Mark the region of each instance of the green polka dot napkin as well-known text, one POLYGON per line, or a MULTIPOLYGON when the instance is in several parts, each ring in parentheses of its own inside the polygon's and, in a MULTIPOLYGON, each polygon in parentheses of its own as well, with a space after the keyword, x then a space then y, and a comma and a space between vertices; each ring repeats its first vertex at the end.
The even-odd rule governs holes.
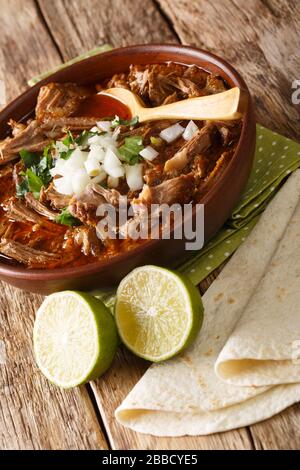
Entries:
POLYGON ((194 284, 198 284, 211 272, 219 266, 240 246, 257 222, 260 214, 288 175, 300 166, 300 144, 295 142, 269 130, 257 124, 257 135, 256 150, 253 168, 244 192, 231 217, 219 232, 202 250, 193 253, 188 261, 176 268, 181 272, 189 276, 194 284))
MULTIPOLYGON (((261 213, 289 174, 300 166, 300 144, 295 142, 265 128, 257 124, 257 135, 256 150, 253 168, 244 192, 231 217, 214 238, 202 249, 189 255, 189 259, 176 268, 181 272, 189 276, 192 282, 196 285, 231 256, 234 251, 240 246, 257 222, 261 213)), ((61 68, 93 55, 110 50, 112 46, 105 44, 69 61, 53 70, 44 73, 27 81, 31 86, 61 68)), ((114 291, 97 292, 97 297, 101 298, 111 308, 114 301, 114 291)))

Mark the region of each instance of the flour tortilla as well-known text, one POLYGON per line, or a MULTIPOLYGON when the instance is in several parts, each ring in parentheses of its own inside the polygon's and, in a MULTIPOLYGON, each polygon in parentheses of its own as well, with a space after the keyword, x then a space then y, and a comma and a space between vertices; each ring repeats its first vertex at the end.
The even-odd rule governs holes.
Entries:
POLYGON ((299 203, 290 221, 284 237, 281 241, 269 267, 259 286, 240 319, 218 358, 215 369, 217 374, 229 383, 242 386, 249 385, 258 386, 300 382, 300 224, 300 203, 299 203))
POLYGON ((256 387, 249 386, 237 387, 225 382, 216 375, 214 370, 217 359, 264 275, 272 258, 275 253, 300 200, 300 171, 296 171, 289 179, 280 191, 274 198, 245 242, 231 259, 218 278, 210 287, 203 298, 205 315, 203 327, 195 343, 182 355, 164 363, 151 366, 116 411, 116 418, 122 424, 136 431, 161 436, 199 435, 228 430, 253 423, 270 417, 300 399, 300 385, 296 384, 270 387, 266 386, 256 387))

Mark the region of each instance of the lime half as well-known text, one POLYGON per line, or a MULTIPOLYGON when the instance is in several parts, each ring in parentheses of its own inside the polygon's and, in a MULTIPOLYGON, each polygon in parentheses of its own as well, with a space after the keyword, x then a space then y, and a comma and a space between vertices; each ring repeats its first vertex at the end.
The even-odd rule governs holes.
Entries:
POLYGON ((203 317, 203 308, 200 293, 188 278, 169 270, 154 266, 144 266, 135 269, 123 279, 118 288, 115 309, 115 317, 119 334, 124 344, 135 354, 145 359, 156 362, 168 359, 181 351, 191 343, 196 336, 201 326, 203 317))
POLYGON ((110 365, 116 352, 118 341, 117 331, 114 320, 109 311, 101 301, 85 293, 68 291, 51 294, 46 298, 36 314, 33 337, 34 341, 34 350, 37 364, 41 371, 50 381, 59 386, 65 388, 73 387, 99 377, 110 365))

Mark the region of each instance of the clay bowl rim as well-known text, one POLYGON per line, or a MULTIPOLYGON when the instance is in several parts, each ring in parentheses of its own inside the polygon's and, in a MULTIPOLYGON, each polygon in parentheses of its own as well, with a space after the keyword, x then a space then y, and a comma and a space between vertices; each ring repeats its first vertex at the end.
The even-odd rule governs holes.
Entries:
MULTIPOLYGON (((117 61, 118 56, 126 54, 131 57, 143 53, 169 52, 171 54, 177 53, 179 57, 177 61, 173 60, 175 62, 184 64, 184 55, 190 58, 194 55, 196 64, 201 61, 216 66, 222 70, 238 87, 243 89, 248 94, 248 105, 244 116, 242 129, 238 145, 234 154, 231 160, 223 172, 213 186, 203 198, 200 203, 206 204, 212 199, 222 185, 225 180, 230 176, 231 170, 238 158, 243 158, 241 150, 248 134, 251 109, 251 97, 247 86, 245 82, 238 72, 224 59, 212 53, 199 48, 189 46, 172 44, 142 44, 113 49, 110 51, 98 54, 70 65, 52 74, 24 92, 5 107, 0 114, 0 123, 4 121, 9 113, 21 106, 27 96, 34 93, 42 86, 52 81, 60 81, 60 75, 68 70, 76 71, 80 67, 88 63, 97 62, 99 55, 103 59, 114 56, 117 61)), ((76 267, 71 267, 52 269, 30 269, 20 266, 10 266, 0 261, 0 274, 3 280, 6 277, 35 281, 58 281, 67 277, 75 279, 94 274, 101 270, 117 268, 118 264, 138 255, 144 251, 149 249, 162 241, 159 239, 145 241, 140 245, 126 252, 118 254, 111 258, 76 267)), ((196 208, 193 208, 193 216, 196 208)), ((158 59, 156 63, 161 63, 158 59)), ((25 119, 26 115, 22 118, 25 119)))

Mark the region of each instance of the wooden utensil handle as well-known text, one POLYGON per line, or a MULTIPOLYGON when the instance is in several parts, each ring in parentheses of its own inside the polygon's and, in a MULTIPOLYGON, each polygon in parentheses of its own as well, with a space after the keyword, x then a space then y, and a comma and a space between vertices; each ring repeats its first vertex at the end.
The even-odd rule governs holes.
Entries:
POLYGON ((203 97, 191 98, 155 108, 143 108, 140 118, 140 122, 149 120, 168 119, 218 120, 226 120, 239 119, 242 115, 245 108, 245 102, 246 96, 244 92, 236 87, 227 91, 220 93, 203 97))

